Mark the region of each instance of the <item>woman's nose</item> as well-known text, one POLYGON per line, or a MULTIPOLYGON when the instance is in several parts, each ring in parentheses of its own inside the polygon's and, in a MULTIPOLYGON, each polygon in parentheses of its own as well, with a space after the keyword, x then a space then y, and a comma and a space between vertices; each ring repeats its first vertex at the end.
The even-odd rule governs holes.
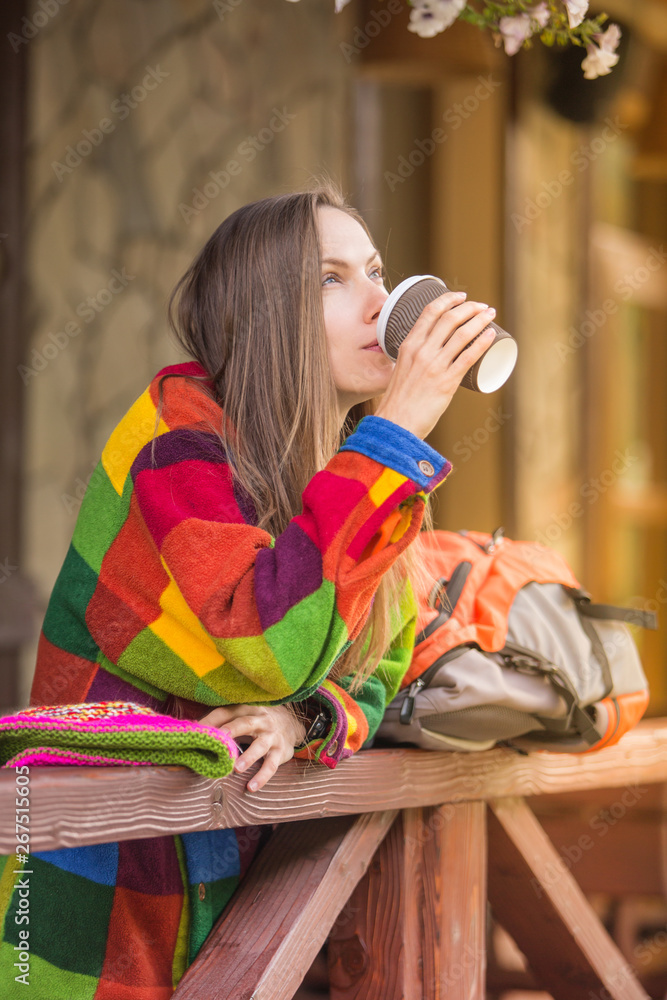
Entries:
POLYGON ((373 283, 369 292, 368 300, 366 309, 368 321, 372 321, 377 319, 382 308, 389 294, 384 287, 384 285, 373 283))

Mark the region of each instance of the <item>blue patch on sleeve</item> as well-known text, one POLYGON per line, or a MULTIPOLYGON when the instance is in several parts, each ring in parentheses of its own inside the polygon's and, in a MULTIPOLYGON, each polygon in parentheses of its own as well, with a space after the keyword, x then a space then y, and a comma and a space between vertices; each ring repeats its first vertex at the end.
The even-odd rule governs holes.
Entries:
POLYGON ((341 451, 349 450, 358 452, 394 470, 410 479, 424 491, 430 491, 451 471, 452 465, 434 449, 409 431, 384 418, 371 415, 363 418, 341 447, 341 451))

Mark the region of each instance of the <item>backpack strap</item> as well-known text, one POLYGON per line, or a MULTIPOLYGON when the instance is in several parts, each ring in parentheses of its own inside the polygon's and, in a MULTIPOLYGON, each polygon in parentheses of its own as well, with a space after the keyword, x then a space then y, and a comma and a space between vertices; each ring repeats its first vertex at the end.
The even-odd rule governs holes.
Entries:
POLYGON ((657 621, 655 613, 636 609, 618 607, 610 605, 591 603, 590 596, 585 590, 565 586, 565 589, 574 602, 583 628, 591 643, 592 651, 600 667, 604 681, 605 688, 603 698, 607 697, 611 693, 613 686, 613 681, 608 659, 602 642, 590 619, 626 621, 646 628, 657 629, 657 621))
POLYGON ((430 635, 450 618, 461 594, 465 583, 472 568, 472 563, 468 561, 463 561, 456 566, 448 582, 443 576, 437 580, 429 596, 429 604, 438 610, 439 614, 415 637, 414 645, 416 646, 430 635), (447 599, 449 607, 444 606, 443 598, 447 599))
POLYGON ((584 590, 567 587, 565 588, 575 602, 580 615, 590 618, 602 620, 618 620, 644 628, 653 630, 657 630, 658 626, 657 616, 655 612, 639 609, 591 603, 590 596, 584 590))
POLYGON ((609 695, 613 687, 610 665, 602 642, 599 635, 589 619, 595 616, 588 613, 591 607, 590 596, 584 591, 568 587, 564 588, 573 600, 580 619, 581 625, 591 644, 593 654, 600 668, 604 685, 603 698, 609 695))
MULTIPOLYGON (((587 744, 592 747, 602 739, 604 734, 597 729, 591 715, 581 706, 578 695, 568 676, 556 665, 538 653, 509 641, 499 653, 517 670, 528 673, 538 673, 547 675, 551 683, 565 701, 568 710, 565 718, 557 719, 534 715, 546 731, 559 734, 565 733, 574 728, 587 744)), ((608 673, 609 666, 603 649, 601 650, 608 673)))

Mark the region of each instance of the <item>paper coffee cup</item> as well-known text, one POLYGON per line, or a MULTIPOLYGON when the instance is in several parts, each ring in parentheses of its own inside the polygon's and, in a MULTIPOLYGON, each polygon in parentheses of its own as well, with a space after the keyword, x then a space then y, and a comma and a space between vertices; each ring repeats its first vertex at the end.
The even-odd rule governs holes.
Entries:
MULTIPOLYGON (((386 356, 395 362, 401 344, 416 322, 427 303, 449 290, 444 282, 433 275, 415 275, 404 280, 392 291, 383 306, 377 324, 377 340, 386 356)), ((461 382, 463 387, 484 393, 491 393, 504 384, 515 367, 518 351, 516 342, 511 335, 491 321, 489 325, 496 333, 494 340, 481 357, 468 371, 461 382)))

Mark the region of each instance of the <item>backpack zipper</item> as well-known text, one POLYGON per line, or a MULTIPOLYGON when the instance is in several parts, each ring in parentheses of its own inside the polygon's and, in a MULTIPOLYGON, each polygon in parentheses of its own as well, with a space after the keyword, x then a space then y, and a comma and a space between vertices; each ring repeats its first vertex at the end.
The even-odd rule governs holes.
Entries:
POLYGON ((412 682, 402 703, 399 716, 399 720, 402 725, 410 725, 414 714, 416 697, 422 689, 428 687, 438 670, 443 664, 458 657, 470 649, 471 645, 461 645, 448 651, 440 657, 417 678, 412 682))

